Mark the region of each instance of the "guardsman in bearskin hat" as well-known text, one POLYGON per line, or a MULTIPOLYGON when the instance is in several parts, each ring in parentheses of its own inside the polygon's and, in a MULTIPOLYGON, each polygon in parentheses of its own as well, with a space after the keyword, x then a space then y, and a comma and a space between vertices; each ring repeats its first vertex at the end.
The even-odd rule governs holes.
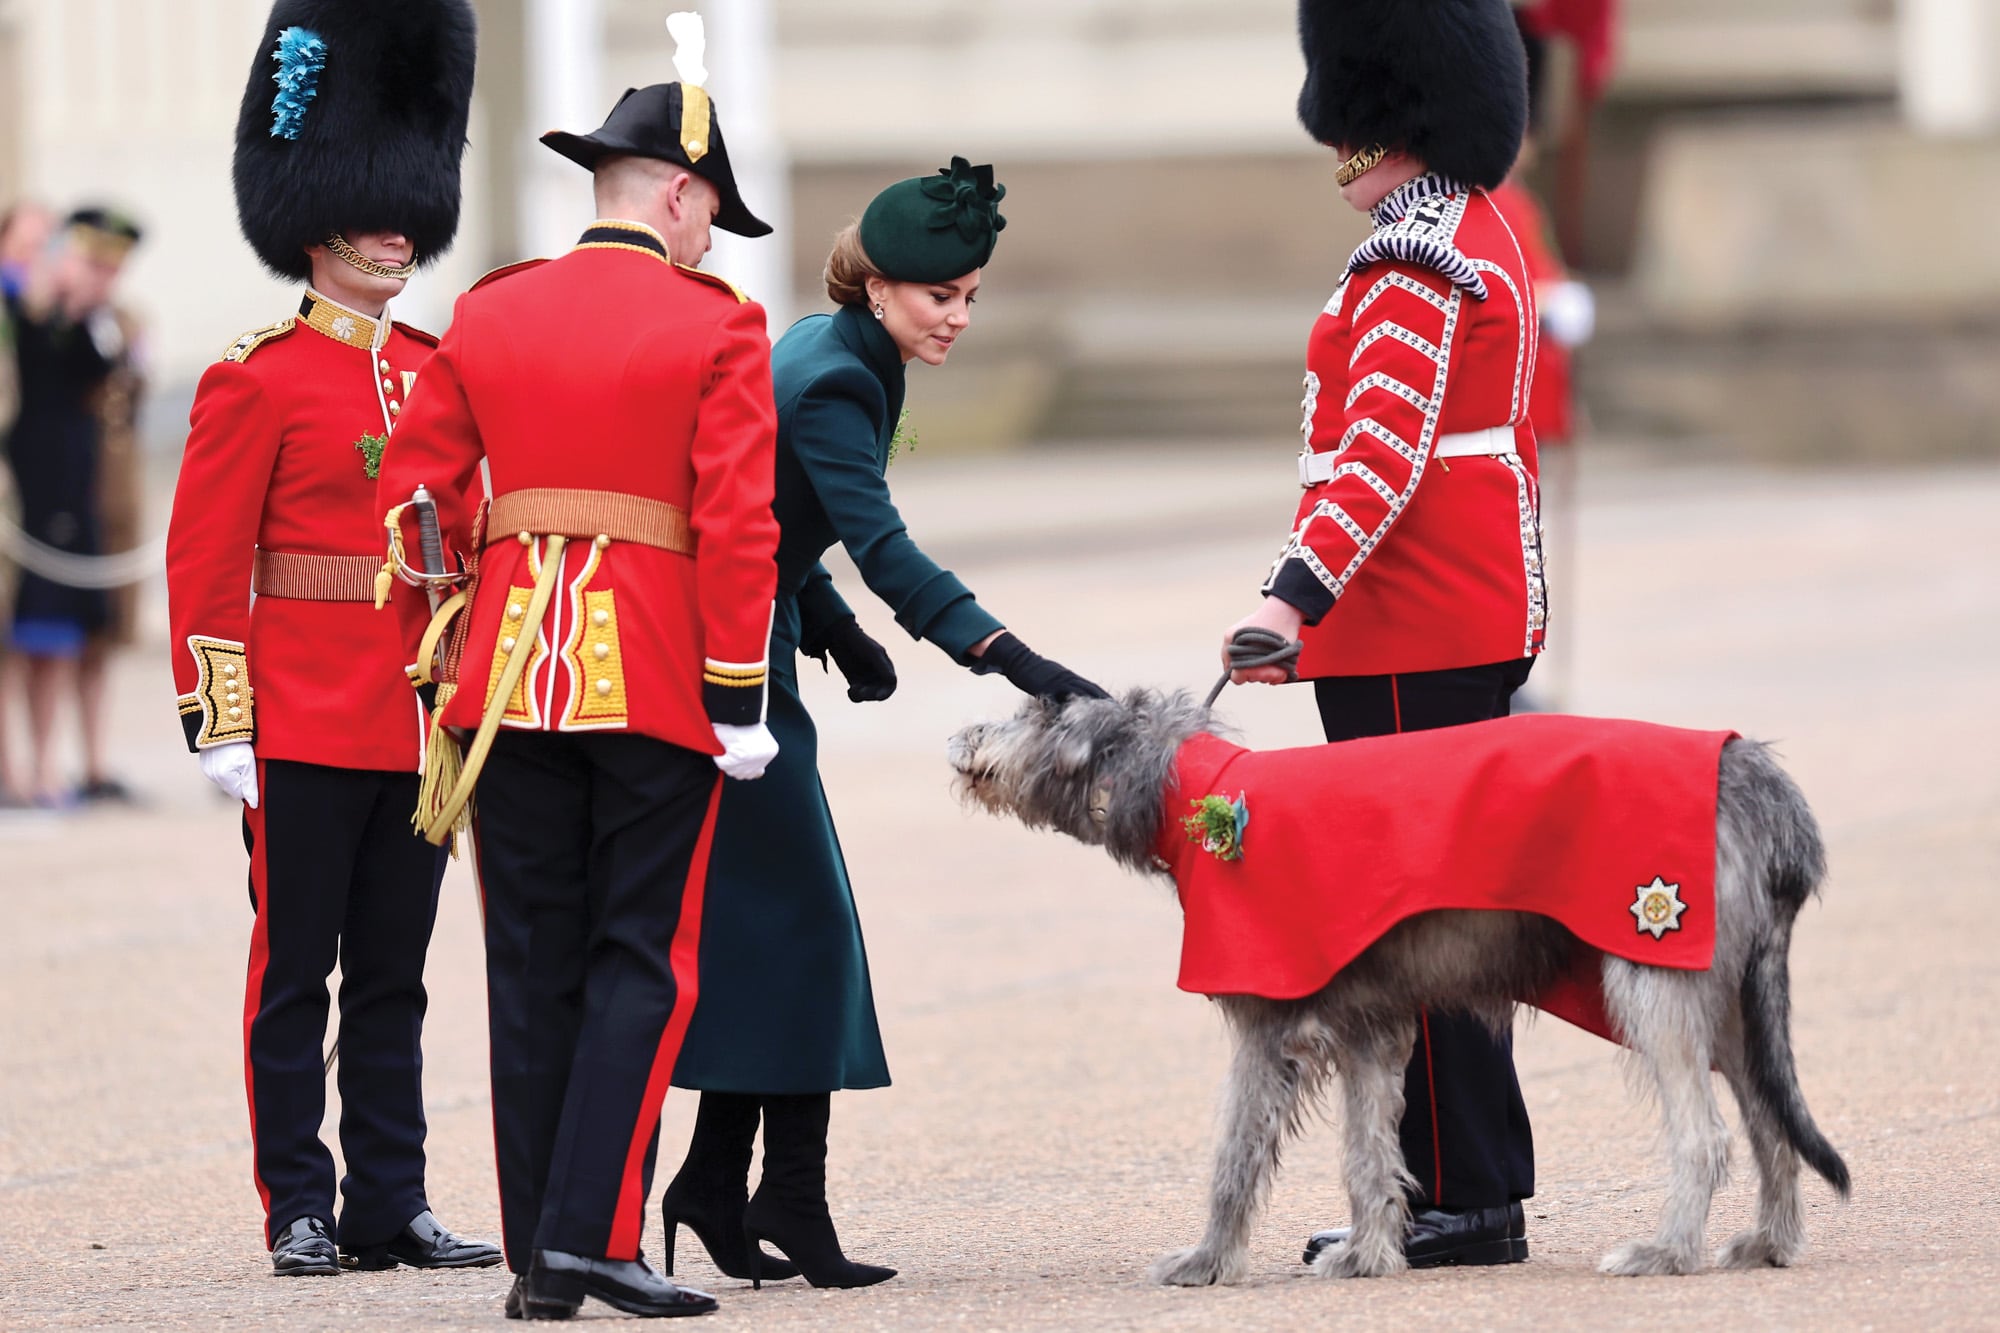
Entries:
POLYGON ((518 1277, 508 1308, 532 1318, 566 1318, 587 1295, 641 1316, 697 1314, 716 1308, 712 1297, 670 1283, 638 1253, 662 1101, 694 1006, 705 879, 722 778, 756 779, 778 748, 764 724, 766 660, 776 583, 775 416, 764 311, 725 281, 697 270, 715 226, 750 237, 769 233, 741 200, 701 63, 699 18, 673 15, 680 81, 628 91, 593 134, 549 133, 542 142, 593 172, 598 217, 566 256, 501 269, 464 296, 385 459, 378 496, 390 530, 389 572, 435 587, 441 572, 469 571, 463 613, 413 650, 420 669, 452 692, 441 722, 470 738, 460 773, 433 767, 420 816, 435 839, 462 821, 476 783, 476 839, 485 906, 494 1116, 506 1258, 518 1277), (490 473, 490 504, 474 509, 463 498, 483 462, 490 473))
MULTIPOLYGON (((1263 588, 1262 608, 1238 625, 1304 639, 1297 674, 1312 679, 1328 741, 1455 725, 1504 716, 1543 646, 1546 615, 1534 431, 1527 412, 1538 338, 1532 281, 1518 243, 1486 192, 1504 180, 1520 148, 1527 115, 1526 57, 1507 0, 1301 0, 1300 27, 1308 70, 1298 109, 1308 131, 1340 156, 1336 176, 1344 201, 1371 214, 1376 230, 1352 255, 1308 342, 1299 477, 1304 491, 1291 535, 1263 588)), ((1527 1255, 1520 1201, 1532 1193, 1532 1142, 1508 1040, 1464 1015, 1425 1014, 1408 1068, 1401 1144, 1416 1187, 1406 1252, 1412 1265, 1516 1263, 1527 1255)), ((1286 670, 1265 665, 1235 672, 1237 681, 1283 682, 1286 670)), ((1345 1234, 1316 1234, 1307 1258, 1345 1234)))
POLYGON ((388 318, 386 307, 417 267, 448 248, 459 220, 461 163, 473 80, 475 27, 469 0, 277 0, 253 62, 238 124, 233 184, 244 235, 271 272, 307 285, 296 315, 242 336, 204 376, 197 393, 168 538, 168 582, 174 671, 182 720, 205 775, 243 803, 254 919, 245 1010, 246 1068, 258 1188, 277 1274, 331 1274, 348 1267, 468 1267, 498 1263, 497 1247, 452 1236, 426 1206, 420 1034, 427 1001, 422 977, 442 869, 441 852, 411 830, 428 719, 406 678, 404 637, 371 607, 381 534, 374 479, 383 448, 436 341, 388 318), (333 1159, 317 1135, 323 1113, 327 978, 338 957, 342 970, 339 1035, 340 1134, 346 1167, 337 1234, 333 1159))

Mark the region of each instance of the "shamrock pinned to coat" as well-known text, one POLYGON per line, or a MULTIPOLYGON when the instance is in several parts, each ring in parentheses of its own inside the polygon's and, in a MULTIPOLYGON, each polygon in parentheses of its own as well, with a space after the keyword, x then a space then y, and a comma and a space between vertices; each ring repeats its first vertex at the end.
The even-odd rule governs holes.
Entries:
POLYGON ((378 478, 382 458, 388 442, 388 436, 365 433, 355 443, 354 448, 362 454, 365 474, 371 480, 378 478))
POLYGON ((1241 793, 1232 801, 1223 795, 1211 795, 1189 802, 1195 813, 1183 818, 1182 823, 1190 841, 1198 842, 1204 851, 1225 862, 1240 860, 1243 855, 1244 834, 1250 818, 1245 795, 1241 793))

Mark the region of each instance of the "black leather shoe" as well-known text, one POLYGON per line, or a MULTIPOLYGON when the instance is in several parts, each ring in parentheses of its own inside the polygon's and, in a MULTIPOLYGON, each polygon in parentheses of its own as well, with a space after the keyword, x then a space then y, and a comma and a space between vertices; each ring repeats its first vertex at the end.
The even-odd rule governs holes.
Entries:
MULTIPOLYGON (((1413 1210, 1406 1231, 1404 1253, 1411 1268, 1425 1268, 1445 1266, 1490 1266, 1524 1262, 1528 1257, 1524 1212, 1518 1200, 1502 1208, 1455 1210, 1431 1208, 1413 1210)), ((1347 1241, 1352 1228, 1342 1227, 1314 1233, 1307 1242, 1302 1261, 1311 1264, 1324 1249, 1347 1241)))
POLYGON ((460 1238, 443 1227, 428 1209, 412 1219, 395 1237, 383 1244, 341 1248, 341 1256, 345 1266, 362 1271, 377 1271, 394 1268, 399 1264, 424 1269, 487 1267, 501 1263, 503 1256, 501 1250, 492 1244, 460 1238))
POLYGON ((505 1317, 509 1319, 527 1319, 566 1320, 573 1316, 578 1308, 578 1303, 550 1300, 531 1285, 526 1275, 517 1275, 506 1297, 504 1308, 505 1317))
POLYGON ((327 1222, 315 1217, 302 1217, 291 1222, 278 1236, 272 1248, 273 1275, 282 1276, 312 1276, 337 1275, 340 1270, 336 1251, 327 1222))
POLYGON ((658 1274, 642 1257, 627 1262, 593 1258, 551 1250, 537 1250, 527 1280, 537 1298, 549 1302, 569 1302, 574 1309, 588 1295, 627 1313, 648 1317, 671 1317, 707 1314, 719 1308, 715 1298, 691 1288, 680 1287, 658 1274))

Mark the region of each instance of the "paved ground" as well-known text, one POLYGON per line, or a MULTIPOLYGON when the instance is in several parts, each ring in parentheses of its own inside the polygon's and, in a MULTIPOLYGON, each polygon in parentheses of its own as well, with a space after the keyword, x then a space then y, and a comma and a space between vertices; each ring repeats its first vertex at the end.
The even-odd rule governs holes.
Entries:
MULTIPOLYGON (((1329 1286, 1295 1262, 1304 1232, 1344 1215, 1332 1128, 1317 1129, 1291 1155, 1240 1289, 1166 1292, 1143 1282, 1146 1261, 1195 1237, 1224 1040, 1204 1001, 1173 990, 1179 916, 1165 896, 1081 848, 958 811, 947 796, 941 744, 961 720, 1012 708, 1006 686, 964 675, 871 610, 863 618, 896 652, 905 687, 890 704, 857 707, 816 681, 829 780, 862 903, 897 1086, 836 1099, 833 1197, 849 1250, 905 1274, 866 1293, 819 1293, 793 1283, 754 1294, 684 1254, 683 1273, 724 1298, 715 1327, 1088 1329, 1403 1325, 1525 1327, 1992 1327, 2000 1272, 2000 979, 1992 963, 2000 857, 2000 720, 1990 702, 2000 631, 2000 469, 1802 476, 1684 467, 1605 450, 1585 475, 1565 658, 1541 673, 1573 710, 1733 728, 1777 742, 1825 821, 1835 867, 1825 901, 1804 915, 1793 955, 1802 1079, 1820 1122, 1854 1167, 1854 1204, 1808 1188, 1813 1250, 1795 1270, 1631 1282, 1598 1277, 1593 1262, 1614 1241, 1648 1230, 1661 1193, 1652 1111, 1627 1093, 1611 1048, 1551 1020, 1522 1031, 1520 1065, 1541 1148, 1530 1265, 1329 1286)), ((1 823, 0 1322, 10 1328, 108 1327, 492 1328, 507 1280, 497 1272, 273 1281, 258 1243, 238 1048, 247 911, 232 812, 204 790, 179 740, 158 646, 125 664, 116 703, 130 771, 154 802, 146 812, 1 823)), ((1284 449, 1151 457, 1111 452, 989 462, 917 455, 894 474, 914 528, 1030 643, 1105 681, 1207 685, 1219 629, 1244 611, 1290 512, 1284 449)), ((458 1229, 494 1235, 479 949, 469 883, 454 871, 432 956, 428 1064, 434 1206, 458 1229)), ((1227 704, 1256 743, 1294 743, 1311 735, 1310 696, 1298 689, 1239 691, 1227 704)), ((1710 1234, 1720 1240, 1749 1215, 1742 1182, 1719 1198, 1710 1234)), ((665 1157, 686 1141, 692 1099, 669 1097, 665 1157)))

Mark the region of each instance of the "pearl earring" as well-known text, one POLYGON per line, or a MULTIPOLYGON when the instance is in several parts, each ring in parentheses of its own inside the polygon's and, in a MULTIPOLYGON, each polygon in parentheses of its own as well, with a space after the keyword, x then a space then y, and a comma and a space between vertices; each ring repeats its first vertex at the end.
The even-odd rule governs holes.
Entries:
POLYGON ((879 321, 885 320, 885 310, 882 303, 878 302, 873 307, 873 315, 879 321))

